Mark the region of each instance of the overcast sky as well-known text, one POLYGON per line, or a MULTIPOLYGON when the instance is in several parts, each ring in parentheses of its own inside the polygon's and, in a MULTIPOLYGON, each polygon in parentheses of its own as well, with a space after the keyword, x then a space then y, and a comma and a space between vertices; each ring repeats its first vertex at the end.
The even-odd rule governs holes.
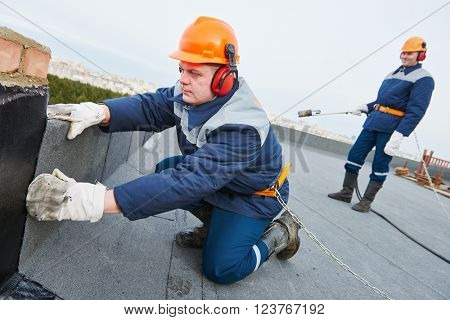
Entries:
MULTIPOLYGON (((423 66, 434 76, 436 85, 431 104, 424 118, 416 130, 421 147, 434 150, 435 156, 450 160, 449 128, 450 118, 450 70, 448 62, 450 49, 450 4, 446 1, 405 1, 379 0, 370 2, 362 1, 246 1, 242 0, 214 1, 139 1, 131 0, 118 2, 103 0, 53 1, 49 0, 0 0, 0 24, 9 27, 50 47, 55 56, 68 60, 81 62, 92 70, 96 68, 3 5, 6 4, 84 55, 109 72, 150 81, 161 87, 173 85, 178 77, 177 62, 167 56, 176 48, 184 28, 202 14, 223 19, 232 25, 238 37, 241 60, 239 65, 240 75, 245 77, 267 111, 276 114, 283 113, 291 106, 434 11, 447 3, 444 8, 416 26, 310 97, 282 116, 295 120, 297 111, 307 109, 320 109, 324 112, 334 112, 351 109, 360 104, 373 101, 384 77, 400 65, 399 55, 402 44, 409 36, 420 35, 426 39, 429 51, 423 66)), ((308 123, 349 136, 358 135, 365 117, 338 116, 307 118, 308 123)), ((417 149, 413 135, 402 146, 403 151, 416 154, 417 149)))

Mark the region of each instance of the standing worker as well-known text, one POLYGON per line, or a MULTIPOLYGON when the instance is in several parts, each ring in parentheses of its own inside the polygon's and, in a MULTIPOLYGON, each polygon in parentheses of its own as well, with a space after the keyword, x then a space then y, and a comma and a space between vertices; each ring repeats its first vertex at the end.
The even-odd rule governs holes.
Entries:
POLYGON ((300 247, 298 232, 300 227, 293 216, 278 202, 277 195, 287 202, 289 189, 286 177, 288 169, 282 167, 282 149, 265 112, 244 79, 238 76, 237 63, 239 59, 237 39, 232 28, 223 21, 208 17, 200 17, 182 34, 178 50, 169 55, 179 61, 180 80, 173 87, 160 89, 155 92, 103 101, 103 105, 88 102, 77 105, 61 105, 49 106, 48 117, 72 122, 67 137, 72 140, 87 127, 98 124, 104 132, 137 131, 160 132, 171 127, 176 127, 181 155, 163 160, 157 166, 155 172, 109 190, 100 184, 78 183, 55 168, 54 174, 41 174, 31 183, 27 197, 27 207, 30 214, 40 220, 58 220, 97 221, 106 213, 121 213, 130 220, 137 220, 179 208, 189 210, 203 222, 203 226, 177 234, 176 243, 184 247, 203 247, 203 271, 214 283, 229 284, 240 280, 257 270, 274 252, 281 259, 290 259, 300 247))
POLYGON ((400 56, 402 65, 394 71, 388 74, 382 83, 376 101, 358 107, 352 112, 356 114, 367 113, 368 115, 362 131, 349 152, 345 166, 346 171, 342 190, 336 193, 327 194, 331 198, 350 203, 357 183, 358 172, 363 165, 368 154, 375 145, 375 154, 372 165, 372 172, 370 176, 370 180, 363 197, 360 202, 352 206, 352 209, 361 212, 368 212, 377 193, 381 188, 389 172, 389 163, 399 150, 402 140, 410 135, 423 117, 429 105, 434 87, 434 81, 429 72, 422 68, 421 62, 425 59, 427 50, 426 43, 421 37, 411 37, 403 45, 400 56))

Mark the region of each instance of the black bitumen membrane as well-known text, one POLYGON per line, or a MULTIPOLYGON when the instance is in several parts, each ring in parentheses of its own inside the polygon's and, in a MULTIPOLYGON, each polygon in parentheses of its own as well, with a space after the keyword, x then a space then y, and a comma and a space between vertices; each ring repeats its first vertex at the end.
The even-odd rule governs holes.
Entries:
POLYGON ((46 123, 45 107, 47 102, 48 92, 47 87, 30 88, 14 87, 6 87, 0 84, 0 218, 0 287, 17 271, 18 267, 20 249, 22 242, 25 226, 25 221, 27 213, 25 207, 25 200, 27 189, 34 176, 40 146, 44 132, 46 123))

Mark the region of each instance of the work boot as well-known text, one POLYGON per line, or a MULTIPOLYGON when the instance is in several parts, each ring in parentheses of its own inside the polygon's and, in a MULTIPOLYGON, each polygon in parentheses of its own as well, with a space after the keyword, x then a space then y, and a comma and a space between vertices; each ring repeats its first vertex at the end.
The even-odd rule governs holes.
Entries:
POLYGON ((272 222, 265 231, 261 239, 266 245, 269 251, 268 258, 273 254, 276 253, 278 258, 282 260, 286 260, 294 256, 300 247, 300 239, 298 233, 300 226, 288 211, 284 211, 280 218, 272 222))
POLYGON ((358 174, 353 173, 346 171, 344 179, 343 186, 342 190, 336 193, 331 193, 327 196, 333 199, 345 202, 350 203, 352 198, 353 192, 356 186, 358 174))
POLYGON ((202 226, 189 229, 179 232, 176 236, 176 242, 180 247, 191 248, 203 248, 204 242, 207 236, 208 229, 211 218, 212 210, 212 205, 206 205, 203 207, 198 209, 190 210, 190 212, 200 220, 203 224, 202 226))
POLYGON ((374 200, 377 193, 382 187, 383 183, 378 181, 370 180, 363 197, 360 201, 360 202, 352 206, 352 209, 356 211, 363 212, 369 212, 371 208, 371 204, 374 200))

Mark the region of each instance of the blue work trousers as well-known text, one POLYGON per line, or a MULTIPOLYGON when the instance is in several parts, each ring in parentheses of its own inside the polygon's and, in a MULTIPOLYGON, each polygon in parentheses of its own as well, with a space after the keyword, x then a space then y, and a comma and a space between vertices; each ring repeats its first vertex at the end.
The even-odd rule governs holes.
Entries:
MULTIPOLYGON (((268 219, 256 219, 216 207, 212 207, 212 215, 203 251, 203 273, 211 280, 220 284, 230 284, 239 281, 258 269, 268 259, 268 248, 260 239, 266 229, 272 220, 268 219)), ((163 159, 156 167, 155 173, 158 173, 168 168, 174 168, 182 159, 182 155, 163 159)), ((199 208, 207 204, 202 200, 187 207, 180 209, 189 210, 199 208)))
POLYGON ((388 133, 363 129, 349 152, 345 166, 345 169, 349 172, 358 174, 359 171, 362 167, 369 152, 375 147, 375 153, 372 165, 372 172, 369 179, 384 183, 389 171, 389 164, 393 157, 388 155, 384 151, 385 146, 389 140, 392 134, 388 133))

